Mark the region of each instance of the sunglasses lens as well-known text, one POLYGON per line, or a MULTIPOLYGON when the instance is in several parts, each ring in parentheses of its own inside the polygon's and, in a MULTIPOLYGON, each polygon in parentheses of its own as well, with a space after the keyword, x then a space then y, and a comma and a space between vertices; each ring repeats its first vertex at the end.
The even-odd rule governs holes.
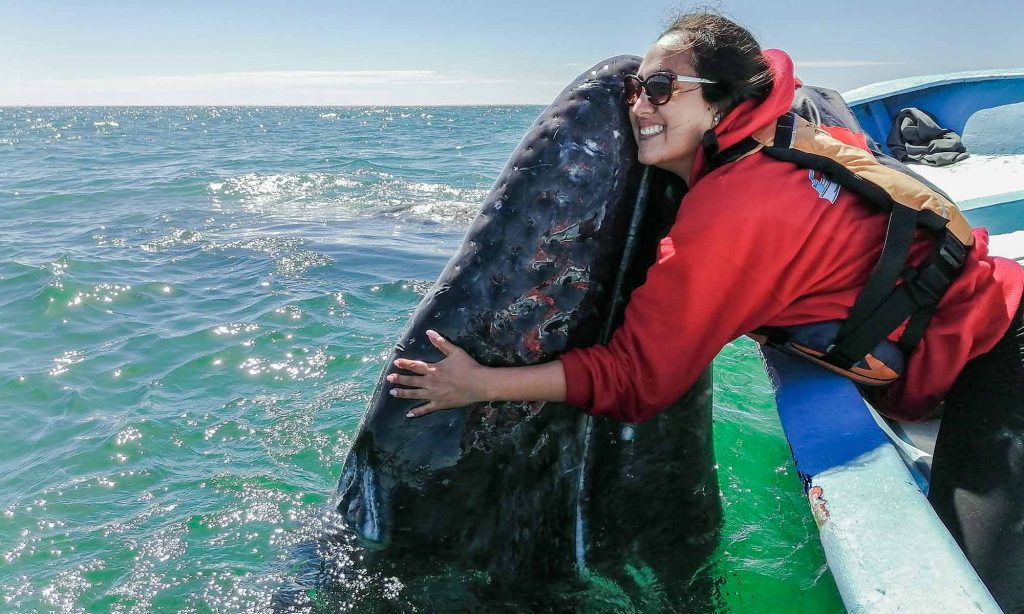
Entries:
POLYGON ((662 105, 668 102, 672 95, 672 87, 673 81, 669 76, 656 74, 646 79, 645 88, 652 105, 662 105))
POLYGON ((625 100, 628 105, 633 105, 640 97, 642 90, 642 85, 637 76, 629 75, 624 77, 624 90, 625 100))

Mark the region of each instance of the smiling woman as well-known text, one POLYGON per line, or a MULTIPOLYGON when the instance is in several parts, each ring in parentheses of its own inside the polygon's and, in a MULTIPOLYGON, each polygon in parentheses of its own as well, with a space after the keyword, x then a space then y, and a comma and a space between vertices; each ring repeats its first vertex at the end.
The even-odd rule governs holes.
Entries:
POLYGON ((747 99, 762 100, 771 90, 771 74, 756 42, 747 30, 717 16, 699 13, 679 18, 648 51, 639 69, 639 75, 646 75, 648 79, 627 81, 627 87, 643 88, 646 96, 629 95, 630 116, 639 148, 638 157, 642 163, 663 168, 688 180, 694 156, 705 133, 716 126, 737 104, 747 99), (653 95, 651 87, 662 88, 658 96, 653 95), (659 84, 659 80, 667 80, 667 88, 659 84), (673 99, 679 100, 675 105, 666 104, 673 99))
MULTIPOLYGON (((1000 364, 1017 374, 1022 350, 1015 359, 986 355, 994 348, 1019 347, 1024 336, 1018 333, 1024 270, 1017 262, 989 256, 987 230, 970 230, 948 199, 916 180, 884 166, 869 151, 865 137, 848 129, 811 124, 790 114, 798 84, 789 55, 777 50, 762 51, 747 30, 720 16, 702 13, 680 16, 649 49, 636 75, 626 77, 630 119, 642 163, 668 170, 685 180, 690 189, 643 285, 632 292, 623 323, 608 344, 571 350, 550 363, 516 368, 485 368, 437 334, 428 337, 447 357, 436 364, 401 359, 388 377, 394 396, 425 401, 410 417, 480 401, 566 401, 592 415, 643 422, 660 412, 692 384, 721 348, 733 339, 756 330, 840 321, 840 333, 821 361, 843 370, 864 361, 868 350, 847 356, 847 349, 886 340, 898 341, 907 359, 905 374, 876 398, 880 410, 896 419, 918 420, 932 415, 967 366, 972 379, 1002 378, 1000 364), (912 202, 937 202, 939 214, 909 207, 912 202), (886 229, 906 227, 902 241, 886 229), (897 297, 910 292, 914 298, 899 304, 897 297), (820 190, 826 179, 835 189, 820 190), (902 255, 890 258, 897 244, 902 255)), ((1024 588, 997 583, 987 565, 1000 544, 1015 555, 1024 549, 1024 533, 1018 530, 1010 543, 990 529, 1021 526, 1022 513, 1000 505, 933 501, 1002 606, 1015 610, 1024 607, 1024 588), (958 532, 979 515, 1000 517, 978 531, 958 532)), ((1024 385, 1017 381, 1006 394, 1016 416, 1024 413, 1024 385)), ((986 416, 980 397, 974 406, 957 408, 979 421, 986 416)), ((1024 490, 1006 485, 1005 499, 1024 502, 1024 490)), ((995 462, 984 475, 1006 475, 995 462)), ((1021 482, 1007 475, 1003 482, 1021 482)))
MULTIPOLYGON (((256 108, 121 107, 0 108, 0 245, 0 328, 5 340, 0 380, 8 445, 0 451, 2 611, 126 610, 238 612, 268 610, 274 593, 324 526, 336 528, 334 491, 348 450, 395 340, 452 255, 512 150, 545 106, 256 108)), ((374 3, 246 4, 234 2, 87 3, 59 0, 46 3, 4 3, 0 104, 198 103, 545 103, 594 60, 653 44, 659 3, 633 3, 626 19, 620 2, 540 2, 415 3, 397 0, 384 11, 374 3), (253 75, 268 97, 171 98, 145 86, 185 85, 192 74, 207 84, 225 74, 231 88, 253 75), (303 77, 351 79, 365 99, 300 98, 303 77), (404 98, 372 98, 368 80, 404 98), (22 95, 26 80, 36 84, 40 97, 22 95), (514 84, 476 81, 491 76, 514 84)), ((842 612, 823 558, 753 342, 739 340, 716 357, 715 432, 726 524, 711 573, 734 610, 842 612)), ((891 56, 927 73, 929 58, 906 56, 907 40, 870 0, 842 16, 846 30, 872 32, 870 49, 860 37, 836 36, 832 11, 805 11, 794 29, 792 14, 768 3, 731 4, 756 29, 806 59, 891 56)), ((918 35, 956 21, 961 53, 934 55, 948 65, 1022 58, 1023 36, 999 38, 999 53, 972 61, 994 30, 1023 22, 1024 2, 1001 6, 1001 20, 960 2, 979 17, 973 24, 948 6, 915 14, 918 35)), ((629 501, 649 515, 619 514, 628 530, 611 543, 642 537, 678 552, 677 541, 647 520, 656 517, 683 534, 687 523, 641 494, 682 490, 662 463, 629 501)), ((395 581, 347 577, 345 607, 363 590, 387 593, 379 609, 408 610, 413 599, 432 599, 422 610, 445 610, 441 595, 395 581)), ((597 576, 585 586, 585 611, 630 611, 631 601, 618 584, 597 576)), ((890 76, 886 68, 818 70, 814 78, 842 88, 890 76)), ((669 410, 647 424, 610 429, 629 437, 627 453, 662 419, 692 431, 690 416, 669 410)), ((725 255, 675 240, 661 251, 717 268, 725 255)), ((653 612, 663 591, 643 567, 632 569, 641 591, 631 603, 653 612)), ((432 499, 426 504, 453 518, 474 521, 499 508, 492 499, 462 515, 432 499)), ((406 421, 407 402, 394 414, 409 432, 457 416, 457 411, 406 421)), ((536 418, 583 421, 581 412, 547 407, 536 418)), ((619 106, 621 143, 634 150, 624 104, 619 106)), ((721 174, 700 178, 686 205, 712 204, 692 197, 721 174)), ((512 536, 539 544, 536 531, 510 530, 512 536)), ((681 473, 694 473, 675 449, 672 458, 681 473)), ((683 316, 702 296, 678 301, 683 316)), ((715 289, 740 295, 744 282, 715 289)), ((565 212, 558 193, 551 193, 551 207, 565 212)), ((501 483, 485 478, 476 483, 496 491, 501 483)), ((431 322, 443 335, 462 343, 449 329, 431 322)), ((512 543, 499 541, 495 553, 510 552, 512 543)), ((581 278, 570 271, 565 292, 581 278)), ((527 447, 521 461, 541 458, 527 447)), ((640 57, 624 72, 637 74, 640 57)))

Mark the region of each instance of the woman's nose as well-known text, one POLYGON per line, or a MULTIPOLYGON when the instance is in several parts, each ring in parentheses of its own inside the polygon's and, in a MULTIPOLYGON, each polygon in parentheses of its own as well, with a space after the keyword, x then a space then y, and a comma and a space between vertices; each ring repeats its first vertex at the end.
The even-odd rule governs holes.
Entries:
POLYGON ((635 116, 650 115, 654 110, 654 105, 650 103, 645 93, 641 93, 641 95, 637 97, 636 101, 630 106, 630 110, 635 116))

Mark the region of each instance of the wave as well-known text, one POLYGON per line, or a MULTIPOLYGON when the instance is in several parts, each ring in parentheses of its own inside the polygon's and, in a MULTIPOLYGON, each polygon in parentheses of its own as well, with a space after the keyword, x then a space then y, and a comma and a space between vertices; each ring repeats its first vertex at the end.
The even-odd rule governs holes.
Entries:
POLYGON ((466 224, 475 217, 487 193, 486 189, 454 185, 450 183, 405 179, 390 172, 363 167, 347 173, 252 173, 211 181, 207 185, 211 198, 218 206, 236 204, 251 212, 294 220, 337 221, 369 216, 405 217, 443 223, 466 224))
POLYGON ((335 261, 325 254, 300 248, 309 241, 300 237, 277 236, 254 236, 226 243, 213 243, 204 248, 209 250, 213 249, 222 250, 240 249, 249 250, 265 254, 273 260, 278 273, 288 276, 298 276, 312 268, 330 265, 335 261))

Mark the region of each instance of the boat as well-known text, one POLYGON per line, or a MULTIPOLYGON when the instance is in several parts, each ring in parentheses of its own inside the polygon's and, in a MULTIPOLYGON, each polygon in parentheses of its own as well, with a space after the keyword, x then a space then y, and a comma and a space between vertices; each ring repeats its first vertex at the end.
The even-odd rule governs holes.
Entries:
MULTIPOLYGON (((819 531, 826 558, 848 612, 1002 611, 927 501, 929 473, 939 420, 910 424, 894 423, 877 414, 862 398, 851 381, 794 356, 767 347, 761 351, 774 388, 779 417, 819 531)), ((930 113, 940 125, 960 134, 971 156, 944 168, 912 164, 912 169, 944 191, 959 205, 973 226, 986 226, 992 236, 991 253, 1024 262, 1024 70, 994 70, 908 78, 870 85, 842 94, 866 133, 888 154, 885 142, 893 120, 902 108, 916 107, 930 113)))

